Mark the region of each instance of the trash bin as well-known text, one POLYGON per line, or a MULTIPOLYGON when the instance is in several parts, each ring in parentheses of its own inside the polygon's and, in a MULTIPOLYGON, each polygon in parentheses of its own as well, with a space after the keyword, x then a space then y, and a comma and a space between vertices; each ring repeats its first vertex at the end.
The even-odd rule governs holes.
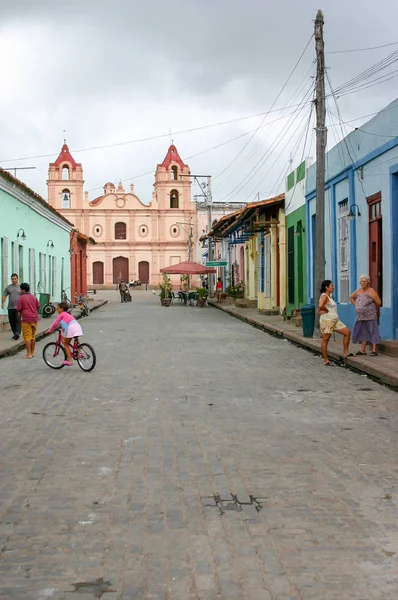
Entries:
POLYGON ((301 308, 300 314, 302 318, 303 332, 303 336, 307 338, 313 338, 315 319, 315 305, 306 305, 301 308))
POLYGON ((50 294, 48 293, 40 293, 39 296, 39 300, 40 308, 39 310, 40 314, 43 314, 43 309, 50 301, 50 294))

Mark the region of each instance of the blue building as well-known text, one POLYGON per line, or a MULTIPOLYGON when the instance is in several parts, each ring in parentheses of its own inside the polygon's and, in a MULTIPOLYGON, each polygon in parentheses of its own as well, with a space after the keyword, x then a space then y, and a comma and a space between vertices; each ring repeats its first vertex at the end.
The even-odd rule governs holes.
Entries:
MULTIPOLYGON (((363 273, 371 277, 371 286, 376 289, 382 299, 382 306, 380 314, 380 334, 385 339, 398 339, 398 99, 381 111, 372 119, 348 135, 326 154, 325 199, 325 277, 335 283, 335 298, 339 305, 338 310, 340 318, 352 329, 355 319, 355 309, 349 302, 349 295, 360 286, 358 280, 363 273)), ((316 223, 316 201, 315 197, 316 163, 307 170, 306 199, 307 254, 307 297, 310 302, 318 301, 319 291, 314 288, 314 266, 316 223)))

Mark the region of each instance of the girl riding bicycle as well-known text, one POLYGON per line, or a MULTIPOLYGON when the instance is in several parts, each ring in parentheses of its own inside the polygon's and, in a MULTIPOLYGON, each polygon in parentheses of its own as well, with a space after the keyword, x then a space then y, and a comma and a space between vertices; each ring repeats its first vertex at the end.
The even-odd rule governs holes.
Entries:
POLYGON ((70 344, 73 338, 82 336, 83 334, 80 324, 76 320, 68 311, 68 304, 65 302, 60 302, 57 307, 58 316, 49 329, 49 333, 52 333, 59 325, 61 328, 64 347, 66 356, 66 360, 62 364, 66 366, 72 366, 73 363, 70 348, 70 344))

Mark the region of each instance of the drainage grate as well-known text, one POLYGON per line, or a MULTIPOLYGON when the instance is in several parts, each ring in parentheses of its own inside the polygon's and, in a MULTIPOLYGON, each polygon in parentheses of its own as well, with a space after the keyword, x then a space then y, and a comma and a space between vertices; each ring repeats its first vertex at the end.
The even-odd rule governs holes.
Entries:
POLYGON ((249 500, 245 502, 239 500, 237 495, 231 493, 230 498, 222 498, 219 494, 215 493, 211 496, 206 496, 201 498, 203 506, 206 508, 217 508, 222 516, 228 511, 243 512, 246 507, 254 507, 258 514, 262 510, 264 502, 267 500, 264 496, 262 498, 249 495, 249 500))

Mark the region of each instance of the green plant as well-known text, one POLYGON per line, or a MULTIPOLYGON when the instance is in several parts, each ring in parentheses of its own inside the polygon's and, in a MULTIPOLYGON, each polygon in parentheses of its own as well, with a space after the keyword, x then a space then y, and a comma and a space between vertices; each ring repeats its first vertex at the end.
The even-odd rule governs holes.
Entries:
POLYGON ((158 284, 158 286, 160 290, 159 296, 164 299, 167 298, 171 298, 172 286, 171 278, 165 273, 163 273, 162 281, 158 284))
POLYGON ((245 288, 245 284, 241 280, 238 284, 234 285, 231 284, 227 286, 226 290, 225 291, 226 295, 231 297, 234 298, 243 298, 244 296, 245 288))
POLYGON ((189 276, 185 274, 184 274, 180 276, 181 287, 185 290, 188 290, 189 276))
POLYGON ((197 287, 195 288, 199 299, 203 299, 207 298, 208 294, 208 290, 202 287, 197 287))

